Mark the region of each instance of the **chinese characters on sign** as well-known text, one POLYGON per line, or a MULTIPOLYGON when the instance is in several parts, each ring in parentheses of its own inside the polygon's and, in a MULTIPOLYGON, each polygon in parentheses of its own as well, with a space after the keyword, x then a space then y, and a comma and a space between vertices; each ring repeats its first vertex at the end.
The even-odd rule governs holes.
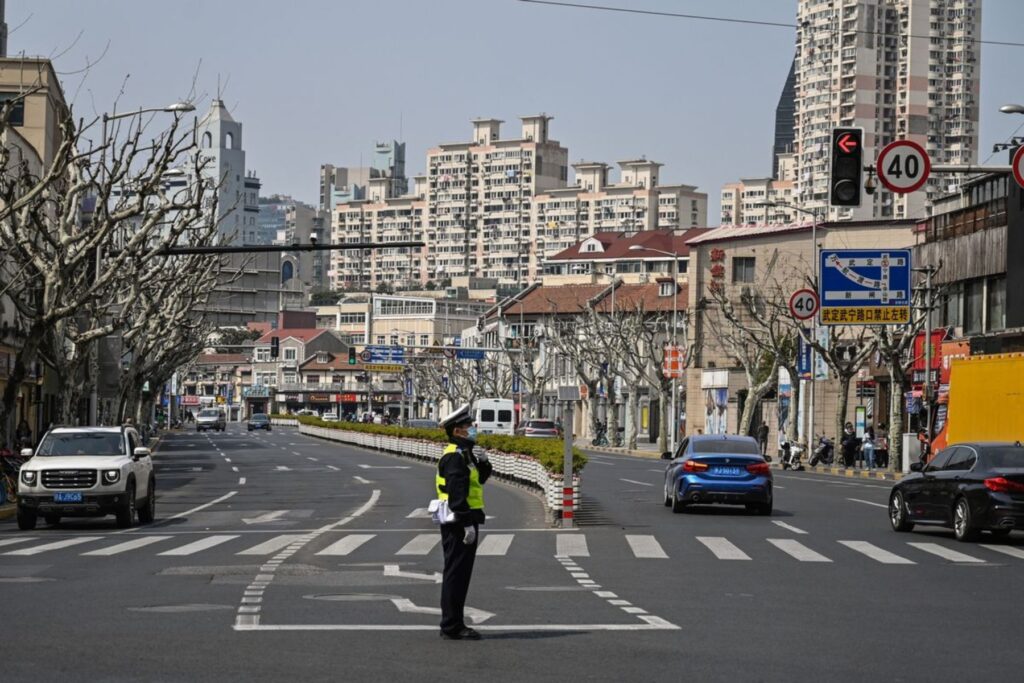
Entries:
POLYGON ((669 344, 664 347, 663 368, 663 376, 667 378, 684 378, 686 362, 685 355, 685 349, 680 346, 674 346, 669 344))
POLYGON ((710 290, 716 293, 722 291, 724 286, 725 272, 724 259, 725 261, 725 251, 720 248, 715 248, 710 250, 709 258, 712 263, 710 267, 711 281, 709 285, 710 290))

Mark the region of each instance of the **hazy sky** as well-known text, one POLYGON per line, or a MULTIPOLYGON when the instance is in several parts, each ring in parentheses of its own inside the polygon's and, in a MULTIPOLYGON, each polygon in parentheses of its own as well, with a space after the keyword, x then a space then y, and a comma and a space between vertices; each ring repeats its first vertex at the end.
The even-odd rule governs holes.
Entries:
MULTIPOLYGON (((82 114, 109 111, 123 85, 119 110, 163 105, 189 96, 195 72, 204 110, 216 93, 219 75, 230 112, 243 123, 247 164, 263 181, 263 194, 285 193, 315 204, 320 164, 353 165, 370 161, 373 141, 399 137, 400 127, 408 148, 408 175, 424 171, 426 149, 438 143, 468 140, 472 117, 504 118, 503 137, 519 137, 519 115, 545 112, 554 116, 550 134, 569 148, 570 158, 612 162, 642 155, 664 163, 663 181, 693 184, 709 194, 709 223, 717 224, 720 185, 738 178, 770 174, 774 111, 793 54, 795 33, 791 29, 626 15, 524 4, 515 0, 163 0, 8 0, 9 54, 54 56, 67 95, 82 114), (83 77, 81 69, 102 55, 83 77)), ((1024 122, 1024 116, 999 114, 999 104, 1024 101, 1023 48, 984 46, 982 56, 981 159, 1024 122)), ((795 23, 796 0, 594 0, 600 4, 795 23)), ((982 39, 1024 42, 1024 0, 984 0, 982 39)))

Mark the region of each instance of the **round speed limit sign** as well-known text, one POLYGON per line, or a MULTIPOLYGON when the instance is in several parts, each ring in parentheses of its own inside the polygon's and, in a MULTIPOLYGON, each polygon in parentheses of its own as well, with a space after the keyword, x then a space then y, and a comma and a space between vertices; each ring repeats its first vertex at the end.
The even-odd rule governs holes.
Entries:
POLYGON ((876 166, 879 179, 886 188, 895 193, 908 193, 916 191, 924 185, 930 175, 931 163, 927 153, 918 143, 908 140, 897 140, 885 146, 878 155, 876 166))
POLYGON ((799 289, 791 297, 789 303, 789 309, 794 318, 798 320, 806 320, 813 317, 817 313, 819 306, 819 299, 817 294, 811 289, 799 289))

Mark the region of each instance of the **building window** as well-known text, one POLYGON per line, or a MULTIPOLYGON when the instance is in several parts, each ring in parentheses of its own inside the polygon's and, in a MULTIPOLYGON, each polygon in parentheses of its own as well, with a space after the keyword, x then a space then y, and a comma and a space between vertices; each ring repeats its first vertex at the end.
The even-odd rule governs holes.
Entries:
POLYGON ((1006 280, 1005 275, 989 280, 987 296, 987 331, 996 331, 1005 329, 1006 325, 1006 280))
POLYGON ((283 372, 283 382, 287 384, 292 384, 296 383, 296 372, 283 372))
POLYGON ((289 361, 294 362, 297 357, 297 349, 293 347, 288 347, 283 349, 283 357, 284 361, 289 361))
POLYGON ((270 348, 256 348, 255 351, 255 362, 270 362, 270 348))
POLYGON ((0 93, 0 105, 4 104, 9 101, 18 98, 15 102, 12 103, 7 122, 11 127, 19 127, 24 125, 24 97, 16 93, 0 93))
POLYGON ((735 257, 732 259, 733 275, 732 279, 733 283, 753 283, 755 280, 755 257, 735 257))
POLYGON ((320 383, 320 376, 316 374, 310 374, 306 376, 306 385, 316 385, 320 383))
POLYGON ((420 334, 420 346, 428 346, 430 343, 430 335, 426 334, 420 334))
POLYGON ((666 297, 673 296, 674 290, 673 283, 669 281, 670 282, 663 282, 659 283, 659 297, 666 297))
POLYGON ((317 352, 316 358, 318 363, 322 364, 326 364, 328 361, 328 353, 323 351, 319 351, 321 352, 317 352))
POLYGON ((202 147, 205 149, 209 149, 212 145, 212 134, 208 131, 203 134, 202 141, 202 147))
POLYGON ((964 334, 975 334, 983 331, 984 289, 984 279, 978 279, 964 283, 964 334))

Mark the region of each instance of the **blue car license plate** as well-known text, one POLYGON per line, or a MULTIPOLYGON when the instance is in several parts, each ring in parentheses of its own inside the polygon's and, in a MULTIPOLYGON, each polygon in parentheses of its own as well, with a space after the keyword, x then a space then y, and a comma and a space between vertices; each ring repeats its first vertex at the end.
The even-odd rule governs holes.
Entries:
POLYGON ((726 467, 720 466, 713 469, 713 473, 716 474, 726 476, 738 476, 740 473, 740 468, 736 467, 726 467))
POLYGON ((54 494, 54 502, 61 503, 82 503, 82 492, 59 492, 54 494))

